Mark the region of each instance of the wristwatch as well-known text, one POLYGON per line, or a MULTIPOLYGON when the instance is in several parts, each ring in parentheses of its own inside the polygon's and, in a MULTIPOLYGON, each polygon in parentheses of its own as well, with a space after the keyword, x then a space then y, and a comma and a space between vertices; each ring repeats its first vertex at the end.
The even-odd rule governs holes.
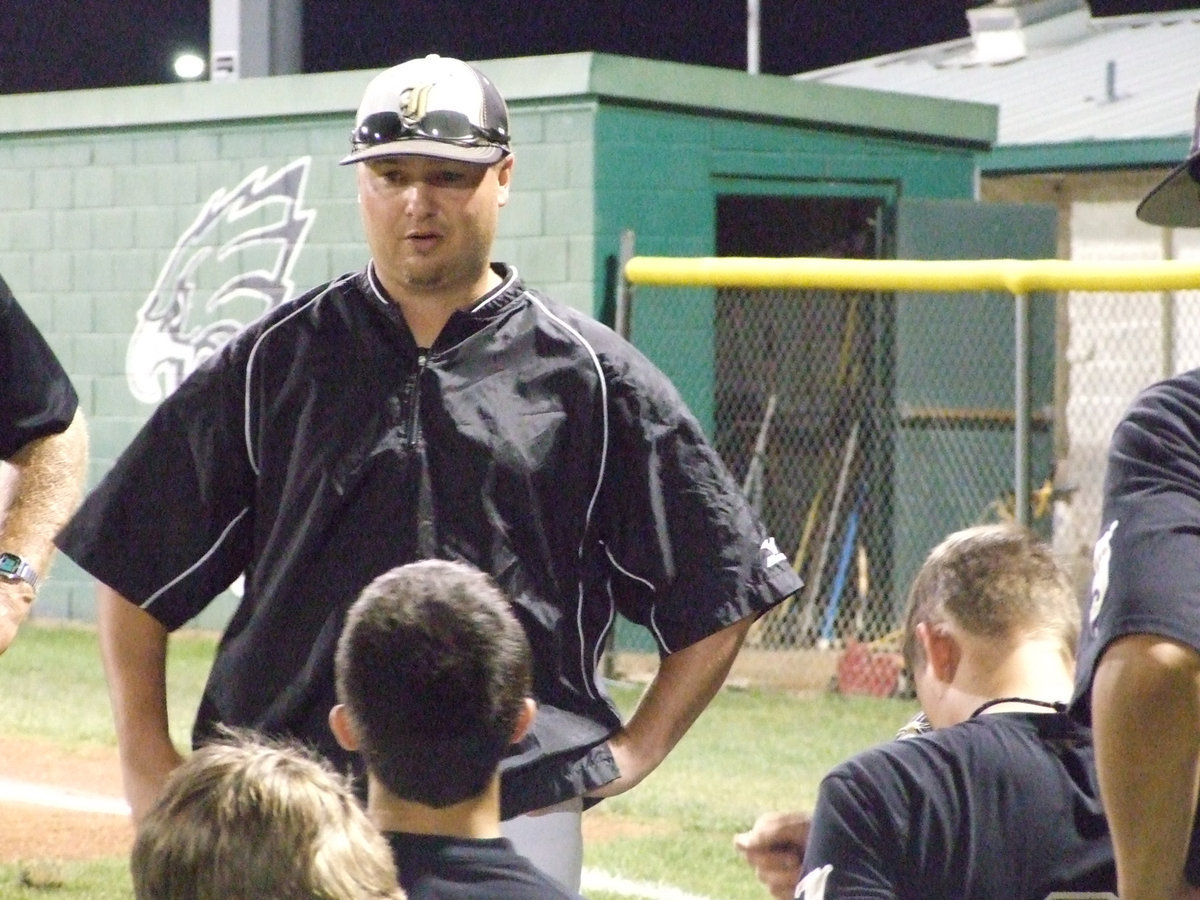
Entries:
POLYGON ((11 582, 24 581, 31 587, 35 589, 39 576, 33 566, 17 555, 9 552, 0 552, 0 580, 11 582))

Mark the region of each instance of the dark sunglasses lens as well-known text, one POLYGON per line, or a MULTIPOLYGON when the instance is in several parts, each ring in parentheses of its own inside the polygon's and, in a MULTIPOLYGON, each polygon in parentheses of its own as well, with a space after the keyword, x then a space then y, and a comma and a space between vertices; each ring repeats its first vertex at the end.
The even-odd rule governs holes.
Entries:
POLYGON ((354 143, 358 145, 376 145, 403 139, 420 138, 459 142, 474 142, 486 140, 479 130, 475 128, 464 113, 454 111, 432 111, 417 122, 406 123, 397 112, 381 112, 368 115, 354 132, 354 143))
POLYGON ((443 140, 464 141, 476 139, 480 136, 465 114, 455 111, 435 111, 429 113, 416 124, 416 129, 420 134, 443 140))
POLYGON ((364 145, 373 145, 390 142, 405 136, 405 127, 399 114, 392 112, 382 112, 368 115, 354 132, 354 143, 364 145))

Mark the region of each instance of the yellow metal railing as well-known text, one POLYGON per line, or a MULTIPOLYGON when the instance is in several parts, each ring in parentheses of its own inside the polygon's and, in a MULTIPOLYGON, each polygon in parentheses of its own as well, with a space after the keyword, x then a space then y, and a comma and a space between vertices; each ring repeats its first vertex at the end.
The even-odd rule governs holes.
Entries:
POLYGON ((820 288, 849 290, 930 291, 1005 290, 1015 295, 1042 290, 1071 290, 1158 291, 1200 288, 1200 262, 1078 262, 1053 259, 1039 260, 994 259, 978 260, 867 260, 816 258, 678 258, 634 256, 625 265, 624 273, 628 283, 683 287, 696 286, 762 288, 820 288))
MULTIPOLYGON (((816 258, 679 258, 634 256, 623 247, 622 281, 627 285, 767 289, 796 289, 811 288, 853 291, 922 292, 1007 291, 1014 300, 1014 497, 1026 499, 1015 503, 1015 519, 1025 525, 1029 522, 1031 411, 1029 388, 1029 293, 1036 291, 1101 291, 1154 292, 1200 289, 1200 262, 1167 261, 1153 262, 1081 262, 1052 259, 1034 260, 1002 259, 968 260, 871 260, 816 258)), ((618 298, 618 322, 625 321, 627 297, 618 298)))

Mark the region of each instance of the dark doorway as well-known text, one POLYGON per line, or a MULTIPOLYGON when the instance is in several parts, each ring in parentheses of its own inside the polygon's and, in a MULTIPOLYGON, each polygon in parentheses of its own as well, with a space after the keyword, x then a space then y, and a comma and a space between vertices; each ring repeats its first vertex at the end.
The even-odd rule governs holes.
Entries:
MULTIPOLYGON (((764 290, 722 289, 717 292, 715 335, 715 439, 717 447, 778 542, 779 550, 791 559, 809 586, 793 601, 787 615, 774 617, 770 645, 796 646, 824 640, 877 637, 893 626, 881 618, 861 579, 847 573, 846 560, 854 560, 854 574, 867 564, 866 578, 886 585, 891 564, 886 521, 866 509, 878 492, 871 488, 883 479, 889 430, 877 420, 888 393, 889 307, 875 294, 826 290, 764 290)), ((720 256, 759 257, 811 257, 873 259, 880 256, 882 201, 874 198, 796 197, 732 195, 717 198, 717 251, 720 256)))

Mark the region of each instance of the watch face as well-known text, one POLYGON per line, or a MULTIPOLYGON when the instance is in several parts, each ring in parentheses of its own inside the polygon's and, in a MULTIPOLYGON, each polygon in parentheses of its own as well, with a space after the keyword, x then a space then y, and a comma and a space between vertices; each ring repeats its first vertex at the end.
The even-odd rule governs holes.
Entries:
POLYGON ((20 571, 22 560, 14 554, 5 552, 0 554, 0 575, 5 575, 16 576, 20 571))

